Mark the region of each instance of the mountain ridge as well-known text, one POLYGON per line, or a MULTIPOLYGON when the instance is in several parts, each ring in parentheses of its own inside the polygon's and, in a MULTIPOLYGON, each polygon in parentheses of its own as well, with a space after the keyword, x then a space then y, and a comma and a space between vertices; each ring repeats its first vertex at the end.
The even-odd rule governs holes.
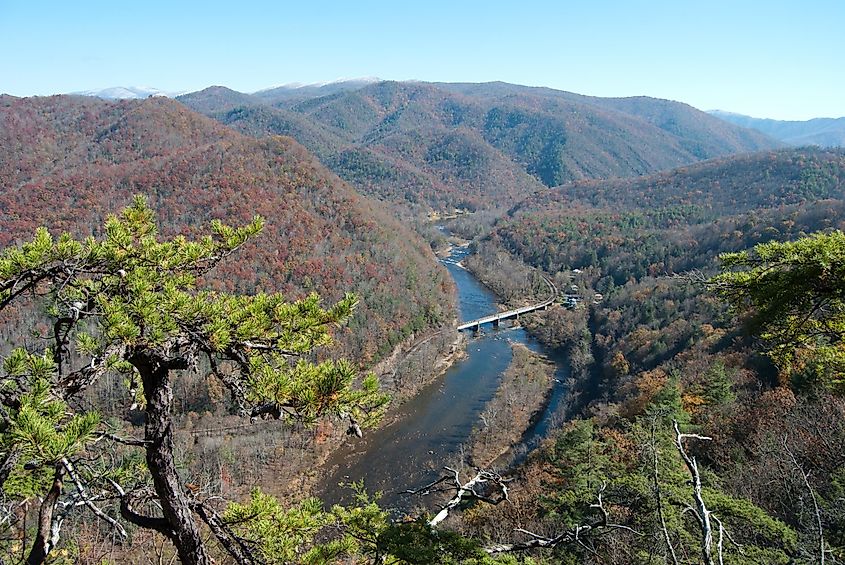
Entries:
POLYGON ((339 300, 347 290, 356 293, 362 301, 348 328, 339 331, 340 350, 364 365, 375 361, 408 335, 445 322, 450 315, 452 303, 450 280, 426 244, 379 205, 363 197, 332 174, 292 138, 278 136, 255 139, 241 134, 166 98, 110 102, 92 98, 61 96, 22 99, 0 96, 0 142, 6 151, 0 158, 0 247, 30 238, 36 226, 46 225, 55 233, 68 230, 78 236, 94 235, 108 213, 117 213, 136 194, 147 195, 165 235, 201 233, 214 217, 233 224, 247 223, 256 213, 267 219, 263 234, 240 251, 237 262, 220 265, 209 282, 217 289, 231 291, 280 291, 294 299, 316 291, 327 301, 339 300))
POLYGON ((708 113, 728 122, 754 129, 776 138, 789 145, 797 146, 808 145, 817 145, 823 147, 845 147, 845 117, 833 118, 822 117, 805 120, 778 120, 763 118, 755 118, 750 116, 719 110, 712 110, 708 113))
POLYGON ((759 133, 728 124, 684 104, 647 98, 606 100, 548 89, 498 83, 463 84, 382 81, 323 95, 303 98, 259 98, 232 91, 214 98, 206 90, 181 96, 177 100, 248 135, 291 135, 315 154, 331 169, 364 193, 416 212, 507 207, 546 187, 577 179, 634 176, 671 168, 722 155, 777 147, 780 143, 759 133))

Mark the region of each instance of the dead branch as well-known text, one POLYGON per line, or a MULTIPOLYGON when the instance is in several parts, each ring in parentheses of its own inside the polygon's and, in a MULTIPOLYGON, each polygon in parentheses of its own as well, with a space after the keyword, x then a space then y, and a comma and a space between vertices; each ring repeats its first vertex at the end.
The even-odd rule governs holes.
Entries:
POLYGON ((195 502, 193 509, 207 525, 218 541, 239 565, 256 565, 260 562, 255 556, 245 540, 234 533, 222 517, 212 508, 201 502, 195 502))
POLYGON ((664 508, 663 510, 662 491, 659 481, 658 462, 658 452, 656 434, 656 428, 657 420, 655 416, 651 423, 651 443, 653 474, 654 489, 657 506, 658 514, 664 539, 672 559, 673 565, 678 565, 678 561, 676 553, 671 541, 671 537, 669 533, 665 518, 664 508))
POLYGON ((97 516, 105 521, 113 527, 123 539, 128 538, 128 534, 120 523, 108 515, 93 503, 87 494, 83 485, 72 463, 66 457, 62 457, 61 462, 75 486, 82 502, 97 516))
POLYGON ((584 536, 593 532, 608 529, 622 529, 640 536, 644 535, 633 528, 620 524, 609 523, 609 514, 606 509, 602 498, 607 483, 603 483, 597 494, 597 502, 589 507, 598 510, 601 517, 587 524, 578 525, 555 536, 542 536, 521 528, 514 530, 530 537, 528 541, 505 544, 497 544, 483 548, 485 552, 489 554, 523 551, 540 548, 552 549, 560 545, 565 545, 576 542, 592 552, 593 550, 583 544, 584 536))
POLYGON ((152 529, 168 537, 172 537, 173 531, 168 521, 162 517, 154 517, 143 515, 135 511, 132 506, 132 500, 136 493, 131 492, 127 493, 115 480, 107 479, 118 494, 120 499, 120 508, 121 516, 131 523, 140 527, 145 528, 152 529))
POLYGON ((792 463, 794 471, 799 475, 802 480, 805 487, 810 495, 813 506, 816 523, 818 539, 819 565, 825 565, 825 545, 823 524, 820 510, 815 492, 809 481, 809 474, 798 461, 793 451, 789 448, 786 435, 782 439, 782 444, 792 463))
POLYGON ((130 446, 146 447, 150 442, 149 440, 145 440, 132 438, 125 438, 106 432, 100 432, 95 442, 97 442, 103 439, 108 439, 115 442, 130 446))
POLYGON ((477 469, 476 475, 466 482, 462 484, 458 471, 449 467, 443 467, 452 474, 446 475, 420 489, 406 491, 406 493, 423 496, 435 492, 454 491, 454 495, 429 522, 429 526, 435 526, 447 518, 450 511, 462 503, 475 500, 489 504, 496 505, 504 501, 509 501, 507 484, 513 481, 513 479, 507 479, 495 472, 477 469), (488 491, 493 489, 493 493, 490 497, 477 490, 483 487, 488 491), (454 483, 447 487, 443 487, 435 490, 434 487, 450 482, 454 483))
POLYGON ((712 438, 695 434, 687 434, 681 433, 677 420, 672 420, 676 434, 675 444, 692 477, 693 495, 697 508, 691 509, 700 524, 702 540, 702 557, 704 565, 714 565, 712 557, 712 535, 711 512, 707 507, 702 496, 702 487, 699 469, 695 457, 691 457, 687 454, 683 445, 683 439, 696 439, 709 442, 712 438))

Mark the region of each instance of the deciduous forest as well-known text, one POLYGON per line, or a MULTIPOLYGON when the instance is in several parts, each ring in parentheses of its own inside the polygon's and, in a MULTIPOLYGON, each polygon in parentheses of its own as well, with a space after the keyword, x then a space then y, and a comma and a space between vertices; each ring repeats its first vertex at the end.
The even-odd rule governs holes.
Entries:
POLYGON ((111 102, 74 95, 0 100, 0 563, 441 563, 719 563, 845 563, 845 155, 841 149, 782 148, 778 141, 675 102, 643 98, 606 99, 517 85, 380 82, 243 94, 219 86, 173 99, 111 102), (461 265, 492 291, 505 310, 546 300, 550 281, 559 291, 551 307, 520 317, 517 323, 565 361, 565 382, 556 384, 554 363, 520 344, 475 429, 468 431, 463 461, 430 484, 406 485, 398 461, 396 487, 420 503, 399 515, 363 482, 346 485, 356 494, 349 504, 329 505, 312 496, 331 453, 399 417, 391 411, 436 379, 477 338, 454 330, 460 316, 454 282, 435 253, 445 256, 451 246, 469 247, 461 265), (556 386, 566 386, 565 408, 539 445, 514 455, 556 386))

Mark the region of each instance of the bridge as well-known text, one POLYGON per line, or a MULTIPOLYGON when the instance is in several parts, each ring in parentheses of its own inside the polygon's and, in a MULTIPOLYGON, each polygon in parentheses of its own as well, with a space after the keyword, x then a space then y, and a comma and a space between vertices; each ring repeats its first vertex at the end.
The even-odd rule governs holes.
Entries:
POLYGON ((545 310, 555 301, 558 292, 556 286, 548 278, 543 277, 550 290, 551 296, 546 300, 536 304, 502 312, 469 321, 457 326, 457 330, 460 331, 468 329, 479 330, 481 325, 490 323, 497 328, 501 320, 516 318, 518 319, 519 315, 539 310, 545 310))

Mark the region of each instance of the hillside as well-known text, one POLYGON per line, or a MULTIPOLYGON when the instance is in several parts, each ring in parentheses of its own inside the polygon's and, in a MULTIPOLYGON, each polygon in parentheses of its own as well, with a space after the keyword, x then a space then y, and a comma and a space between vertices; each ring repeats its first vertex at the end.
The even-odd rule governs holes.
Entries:
POLYGON ((0 163, 0 247, 28 237, 39 224, 85 236, 107 216, 125 206, 134 194, 147 194, 167 235, 200 231, 215 217, 231 223, 245 222, 257 213, 267 218, 266 230, 256 242, 241 251, 237 261, 216 270, 214 285, 231 290, 278 290, 296 298, 314 290, 331 302, 350 290, 357 293, 362 303, 341 339, 341 350, 366 365, 387 352, 403 337, 451 317, 451 284, 426 245, 382 210, 325 170, 306 150, 289 138, 269 137, 256 141, 189 110, 182 104, 162 97, 139 101, 108 102, 90 98, 60 96, 24 99, 3 96, 0 100, 0 144, 5 148, 0 163))
MULTIPOLYGON (((590 307, 593 352, 605 375, 613 375, 608 363, 619 353, 627 360, 631 373, 655 369, 693 346, 703 325, 719 328, 730 321, 721 305, 699 287, 676 275, 694 271, 708 275, 718 269, 718 254, 743 250, 762 242, 793 240, 813 231, 845 228, 845 152, 808 149, 792 149, 719 159, 639 179, 572 183, 521 203, 496 225, 487 242, 552 275, 565 274, 573 277, 585 293, 598 292, 605 298, 590 307)), ((606 394, 625 397, 617 381, 606 382, 606 394)))
POLYGON ((721 155, 766 149, 776 147, 777 143, 770 137, 753 130, 742 124, 726 124, 710 115, 681 102, 642 96, 619 98, 606 98, 584 95, 541 87, 528 87, 499 82, 477 84, 467 83, 445 83, 438 85, 447 90, 494 100, 532 99, 543 100, 548 104, 555 100, 588 105, 625 114, 644 121, 676 137, 683 148, 698 159, 706 159, 721 155))
POLYGON ((291 135, 319 157, 323 163, 362 192, 416 211, 506 207, 544 188, 579 179, 630 177, 667 169, 718 156, 776 147, 778 143, 767 137, 724 122, 679 103, 643 98, 629 101, 591 98, 548 89, 534 89, 501 83, 471 85, 381 82, 306 99, 252 96, 235 109, 232 95, 222 97, 217 107, 207 103, 212 97, 198 93, 178 98, 181 102, 245 133, 255 136, 279 134, 291 135))
POLYGON ((725 157, 639 178, 583 181, 564 184, 536 198, 528 199, 514 207, 514 211, 525 209, 560 209, 570 206, 588 206, 618 210, 643 209, 656 209, 677 206, 694 206, 714 216, 728 215, 760 208, 768 208, 829 198, 841 198, 845 185, 845 151, 803 148, 725 157))
POLYGON ((787 144, 796 146, 813 145, 824 147, 840 147, 845 146, 845 117, 835 118, 819 118, 803 121, 790 121, 754 118, 749 116, 716 110, 709 113, 727 122, 762 132, 787 144))
MULTIPOLYGON (((708 474, 707 491, 712 500, 737 500, 719 508, 726 523, 749 537, 745 550, 755 543, 770 553, 751 561, 748 550, 737 562, 784 563, 816 542, 819 522, 807 521, 805 492, 810 488, 824 501, 814 518, 822 522, 833 547, 840 548, 845 519, 840 501, 844 459, 838 447, 845 438, 845 405, 833 379, 841 378, 841 366, 814 359, 786 365, 766 353, 803 345, 795 338, 779 343, 766 338, 767 327, 754 320, 755 305, 734 301, 734 309, 707 279, 720 270, 719 254, 746 250, 758 244, 796 241, 811 233, 845 229, 845 151, 791 149, 718 159, 638 179, 570 183, 516 205, 476 247, 478 253, 464 264, 495 286, 512 285, 536 266, 568 291, 567 304, 522 320, 542 341, 563 351, 573 378, 566 389, 573 400, 572 418, 524 467, 522 477, 535 480, 516 508, 495 508, 473 523, 477 537, 530 525, 530 531, 561 531, 571 513, 596 508, 588 481, 607 481, 608 501, 614 491, 623 508, 618 515, 640 517, 658 475, 657 441, 666 455, 674 420, 713 439, 690 448, 708 474), (740 504, 777 520, 795 541, 787 544, 762 532, 749 513, 732 513, 740 504), (641 498, 629 489, 634 484, 648 485, 641 498), (508 274, 494 267, 507 258, 508 274), (813 468, 813 474, 794 474, 800 469, 813 468)), ((810 259, 796 251, 782 262, 800 260, 810 266, 777 297, 785 310, 802 299, 802 284, 841 291, 841 249, 834 248, 810 259)), ((588 552, 567 548, 574 562, 639 563, 650 548, 633 537, 588 552)), ((839 311, 822 301, 807 307, 829 313, 839 311)), ((763 262, 778 278, 780 265, 763 262)), ((678 484, 688 485, 689 473, 681 472, 678 484)), ((797 328, 812 315, 798 316, 797 328)))

